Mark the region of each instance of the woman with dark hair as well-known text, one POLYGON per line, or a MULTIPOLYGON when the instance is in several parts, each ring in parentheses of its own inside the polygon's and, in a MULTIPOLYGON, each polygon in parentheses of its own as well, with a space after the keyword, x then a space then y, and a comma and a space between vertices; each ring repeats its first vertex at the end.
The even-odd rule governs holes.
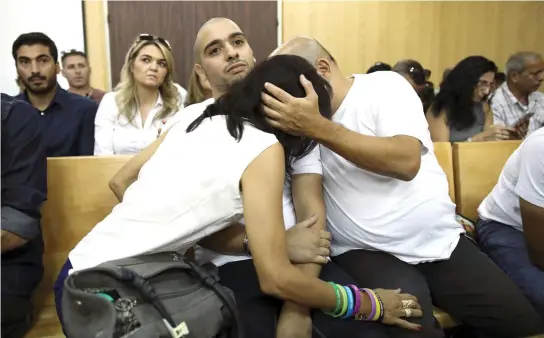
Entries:
POLYGON ((204 113, 189 125, 186 132, 191 132, 197 129, 206 119, 218 115, 223 115, 226 121, 228 131, 232 137, 239 141, 242 137, 245 125, 250 125, 266 133, 273 134, 283 147, 285 155, 285 169, 288 176, 292 170, 291 165, 293 161, 306 155, 317 145, 316 141, 308 138, 291 135, 270 126, 266 119, 261 107, 261 97, 259 93, 263 91, 265 82, 275 83, 294 96, 301 97, 305 96, 304 88, 300 84, 296 76, 302 70, 306 70, 301 73, 311 82, 317 84, 316 90, 321 114, 330 120, 332 114, 330 102, 332 90, 328 82, 318 77, 313 67, 307 68, 308 63, 302 58, 284 55, 255 68, 244 80, 233 85, 228 93, 206 108, 204 113))
MULTIPOLYGON (((204 113, 189 125, 178 123, 162 134, 152 145, 136 156, 126 166, 142 166, 137 178, 120 198, 121 202, 70 252, 68 261, 61 271, 57 284, 61 286, 70 269, 79 270, 93 267, 107 261, 148 254, 175 251, 182 253, 204 238, 229 226, 244 217, 249 246, 262 291, 267 294, 312 308, 322 309, 332 316, 371 320, 415 330, 419 327, 400 318, 406 316, 421 317, 422 313, 416 297, 393 290, 373 290, 328 283, 307 275, 290 263, 287 252, 282 207, 282 199, 285 175, 290 173, 292 159, 297 159, 311 151, 316 145, 316 141, 300 136, 293 136, 268 125, 261 103, 261 94, 267 81, 296 97, 303 97, 307 94, 300 81, 314 88, 320 113, 327 118, 331 117, 331 87, 308 62, 297 56, 283 55, 271 58, 257 66, 242 80, 231 87, 230 91, 207 108, 204 113)), ((62 286, 56 290, 57 307, 61 304, 62 286)))
POLYGON ((497 69, 495 63, 482 56, 470 56, 458 63, 444 79, 430 109, 426 114, 433 142, 449 142, 506 140, 511 138, 511 129, 500 125, 492 125, 493 121, 492 111, 486 99, 492 87, 497 69))

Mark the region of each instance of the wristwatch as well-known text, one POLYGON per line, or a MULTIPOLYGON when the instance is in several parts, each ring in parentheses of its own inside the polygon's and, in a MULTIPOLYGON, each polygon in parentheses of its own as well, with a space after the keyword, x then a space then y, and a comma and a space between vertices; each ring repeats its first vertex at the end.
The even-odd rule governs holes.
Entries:
POLYGON ((251 253, 249 248, 249 244, 248 240, 247 233, 246 233, 243 240, 243 246, 245 253, 249 256, 251 256, 251 253))

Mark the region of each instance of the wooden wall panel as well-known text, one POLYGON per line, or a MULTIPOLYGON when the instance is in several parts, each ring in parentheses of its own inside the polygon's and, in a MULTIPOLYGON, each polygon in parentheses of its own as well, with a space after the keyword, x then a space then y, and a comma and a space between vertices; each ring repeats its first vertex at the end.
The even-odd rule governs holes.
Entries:
POLYGON ((298 35, 308 35, 317 38, 335 56, 345 74, 362 73, 377 61, 384 61, 392 64, 401 59, 408 58, 418 59, 425 67, 433 71, 432 81, 440 82, 442 71, 446 68, 454 65, 463 58, 470 55, 481 54, 495 61, 500 69, 504 69, 504 65, 509 55, 519 50, 532 50, 544 54, 544 2, 519 1, 513 2, 394 2, 387 1, 379 2, 362 1, 358 2, 325 1, 283 1, 283 41, 298 35))
POLYGON ((84 0, 84 13, 85 33, 87 52, 90 64, 92 68, 90 81, 92 86, 99 89, 109 91, 110 89, 110 83, 109 56, 107 51, 107 47, 105 13, 105 0, 95 1, 84 0))
POLYGON ((277 46, 277 1, 107 1, 108 9, 111 65, 111 76, 114 86, 119 80, 119 75, 126 53, 138 34, 146 33, 160 36, 168 40, 172 47, 176 68, 175 81, 186 87, 194 65, 193 52, 193 47, 197 32, 206 21, 214 17, 227 17, 237 23, 246 35, 257 60, 262 60, 272 52, 277 46))

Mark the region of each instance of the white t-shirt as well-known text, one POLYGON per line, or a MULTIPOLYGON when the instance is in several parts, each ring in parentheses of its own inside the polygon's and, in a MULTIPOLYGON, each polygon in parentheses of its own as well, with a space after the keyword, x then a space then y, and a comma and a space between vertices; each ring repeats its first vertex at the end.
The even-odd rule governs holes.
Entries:
MULTIPOLYGON (((312 173, 322 175, 322 168, 319 148, 317 145, 308 155, 293 162, 293 175, 312 173)), ((250 259, 252 257, 245 255, 225 255, 217 253, 197 247, 196 254, 197 260, 200 262, 212 261, 218 267, 228 263, 250 259)), ((291 183, 288 177, 286 177, 283 193, 283 211, 284 223, 286 230, 297 224, 296 217, 291 191, 291 183)), ((239 223, 244 224, 244 218, 239 223)))
POLYGON ((392 72, 378 72, 366 75, 354 75, 353 85, 338 110, 333 116, 333 121, 351 130, 368 136, 391 137, 397 135, 411 136, 422 142, 421 167, 415 178, 408 182, 376 174, 362 169, 321 145, 321 155, 323 166, 325 200, 327 209, 327 225, 332 234, 332 256, 338 255, 354 249, 367 249, 387 252, 410 264, 448 259, 458 243, 459 235, 465 231, 455 219, 455 207, 448 194, 448 184, 446 175, 438 164, 420 99, 406 80, 399 74, 392 72))
POLYGON ((507 161, 499 177, 498 182, 492 191, 484 200, 478 209, 479 216, 485 220, 493 220, 510 226, 523 232, 523 227, 520 212, 519 197, 536 206, 544 208, 544 127, 530 134, 520 146, 510 157, 507 161))
MULTIPOLYGON (((149 113, 143 126, 141 116, 138 111, 130 124, 127 118, 119 115, 119 110, 116 101, 116 92, 105 93, 99 106, 95 119, 95 142, 94 155, 133 154, 141 151, 157 139, 159 128, 163 128, 163 122, 159 119, 155 119, 156 115, 159 113, 163 106, 163 101, 161 95, 159 94, 157 101, 149 113)), ((166 122, 171 119, 179 112, 177 112, 165 118, 166 122)))
POLYGON ((224 116, 216 116, 211 119, 207 119, 194 131, 186 133, 182 125, 172 127, 170 131, 154 154, 141 169, 137 180, 126 190, 122 203, 118 204, 107 217, 90 231, 69 254, 69 258, 75 270, 89 268, 110 260, 119 259, 144 254, 171 251, 183 252, 199 240, 226 227, 242 218, 243 208, 239 185, 242 174, 250 163, 267 148, 278 142, 275 136, 261 131, 249 125, 245 125, 243 136, 239 142, 228 133, 224 116))
MULTIPOLYGON (((319 146, 316 146, 311 152, 304 157, 297 160, 292 163, 293 171, 293 175, 304 174, 317 174, 322 175, 322 169, 319 146)), ((213 103, 215 99, 211 98, 203 102, 191 105, 187 107, 173 119, 169 123, 165 128, 169 128, 175 125, 180 125, 185 128, 203 113, 207 106, 213 103)), ((246 255, 223 255, 198 247, 196 251, 196 256, 198 261, 203 262, 212 261, 216 266, 220 266, 230 262, 252 259, 246 255)), ((283 212, 285 227, 288 229, 296 224, 296 216, 291 191, 291 183, 287 175, 283 192, 283 212)), ((243 218, 240 223, 244 224, 243 218)))

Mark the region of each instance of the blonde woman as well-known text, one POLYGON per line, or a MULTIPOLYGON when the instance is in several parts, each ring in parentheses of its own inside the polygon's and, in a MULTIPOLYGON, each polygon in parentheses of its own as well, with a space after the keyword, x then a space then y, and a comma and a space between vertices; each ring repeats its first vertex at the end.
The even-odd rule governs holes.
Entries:
POLYGON ((181 106, 180 94, 173 81, 174 63, 170 45, 165 39, 147 34, 140 34, 128 51, 121 72, 121 79, 114 91, 104 96, 98 109, 95 121, 95 142, 94 155, 126 154, 137 153, 149 145, 155 140, 160 129, 166 122, 180 110, 181 106))
POLYGON ((210 85, 207 81, 203 82, 193 69, 190 79, 186 99, 184 105, 186 107, 190 105, 202 102, 212 97, 212 93, 210 85))

